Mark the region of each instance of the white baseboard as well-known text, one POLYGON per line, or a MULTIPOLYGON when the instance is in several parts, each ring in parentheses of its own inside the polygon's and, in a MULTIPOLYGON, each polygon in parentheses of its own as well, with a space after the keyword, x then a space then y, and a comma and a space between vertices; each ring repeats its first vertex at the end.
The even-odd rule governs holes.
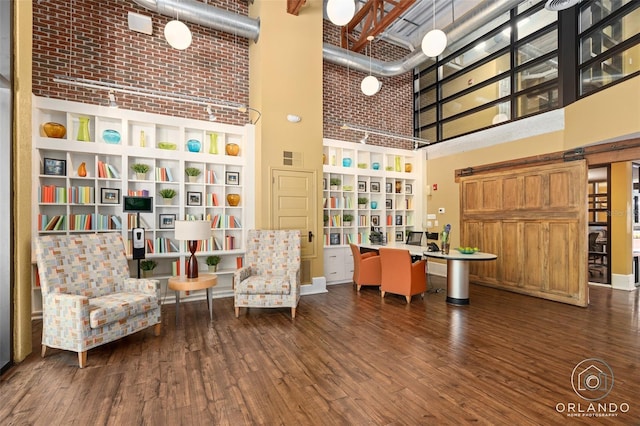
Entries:
POLYGON ((328 291, 326 287, 326 277, 312 277, 312 284, 306 284, 301 286, 301 296, 316 294, 327 293, 328 291))
POLYGON ((634 279, 635 279, 633 274, 626 275, 618 274, 612 274, 612 283, 611 288, 616 289, 630 291, 636 290, 637 287, 635 286, 634 279))

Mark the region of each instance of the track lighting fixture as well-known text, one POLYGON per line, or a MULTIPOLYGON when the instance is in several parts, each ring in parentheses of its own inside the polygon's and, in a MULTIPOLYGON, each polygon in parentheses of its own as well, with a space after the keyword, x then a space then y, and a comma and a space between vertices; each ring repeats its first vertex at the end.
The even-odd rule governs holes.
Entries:
POLYGON ((418 144, 418 148, 424 147, 432 143, 431 141, 417 137, 413 137, 395 134, 387 131, 358 125, 354 124, 344 123, 339 127, 344 130, 348 130, 357 131, 365 133, 365 137, 359 141, 364 144, 363 140, 366 142, 368 135, 372 134, 397 139, 403 140, 410 141, 414 143, 414 148, 416 143, 418 144))
POLYGON ((109 105, 107 105, 111 108, 118 108, 118 105, 116 101, 115 95, 113 91, 109 91, 108 94, 109 105))
POLYGON ((367 132, 365 132, 365 136, 364 137, 360 139, 360 143, 362 144, 366 144, 368 140, 369 136, 369 133, 367 132))
POLYGON ((217 119, 216 115, 213 113, 212 106, 207 104, 206 111, 208 113, 208 117, 209 121, 216 121, 217 119))

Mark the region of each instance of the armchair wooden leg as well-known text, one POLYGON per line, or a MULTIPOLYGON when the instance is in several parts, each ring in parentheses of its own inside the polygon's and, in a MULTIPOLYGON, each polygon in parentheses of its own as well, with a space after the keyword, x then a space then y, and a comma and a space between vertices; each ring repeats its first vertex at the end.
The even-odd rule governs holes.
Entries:
POLYGON ((296 308, 294 307, 292 307, 291 310, 292 319, 295 318, 296 310, 296 308))
POLYGON ((160 336, 161 332, 161 323, 158 323, 154 325, 154 334, 156 337, 160 336))
POLYGON ((361 285, 356 285, 357 287, 357 291, 359 292, 361 288, 361 285))
POLYGON ((239 316, 239 307, 235 307, 235 315, 237 319, 239 316))
POLYGON ((411 296, 405 296, 407 303, 408 304, 412 303, 411 302, 411 296))
POLYGON ((41 357, 45 357, 46 352, 47 348, 47 346, 46 345, 42 345, 41 353, 41 357))
POLYGON ((84 368, 86 364, 87 358, 87 351, 82 351, 84 352, 78 352, 79 367, 82 368, 84 368))
POLYGON ((385 294, 385 291, 381 291, 381 298, 384 298, 385 294))

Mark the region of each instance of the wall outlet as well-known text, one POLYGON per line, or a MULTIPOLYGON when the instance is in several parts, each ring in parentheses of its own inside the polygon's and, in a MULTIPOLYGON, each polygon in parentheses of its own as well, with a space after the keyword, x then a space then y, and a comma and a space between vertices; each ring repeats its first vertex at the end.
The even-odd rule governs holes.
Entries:
POLYGON ((438 213, 440 214, 444 214, 445 212, 445 208, 441 207, 442 208, 438 208, 438 213))

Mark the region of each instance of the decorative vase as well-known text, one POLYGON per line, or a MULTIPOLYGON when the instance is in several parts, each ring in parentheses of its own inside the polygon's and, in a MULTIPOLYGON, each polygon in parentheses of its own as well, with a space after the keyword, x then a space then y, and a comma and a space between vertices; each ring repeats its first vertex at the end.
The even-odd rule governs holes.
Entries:
POLYGON ((395 184, 395 192, 398 193, 402 193, 402 182, 400 181, 396 181, 395 184))
POLYGON ((380 164, 378 162, 374 162, 373 164, 372 162, 372 169, 375 170, 379 170, 380 168, 380 164))
POLYGON ((375 201, 371 201, 371 207, 372 209, 376 209, 377 207, 377 202, 375 201))
POLYGON ((412 164, 410 163, 405 163, 405 172, 410 173, 412 172, 412 164))
POLYGON ((225 147, 226 154, 230 156, 237 156, 239 152, 239 145, 234 143, 227 143, 225 147))
POLYGON ((191 139, 187 141, 187 148, 189 152, 200 152, 201 144, 202 143, 198 140, 194 139, 191 139))
POLYGON ((218 149, 217 142, 218 134, 216 133, 210 133, 209 135, 210 141, 209 154, 218 154, 218 149))
POLYGON ((395 159, 395 171, 400 172, 401 170, 401 160, 400 156, 396 156, 395 159))
POLYGON ((82 116, 78 118, 79 120, 79 126, 78 130, 77 139, 79 141, 83 141, 87 142, 90 141, 89 122, 89 117, 86 117, 82 116))
POLYGON ((62 138, 66 135, 66 130, 65 126, 59 123, 52 122, 48 122, 43 125, 43 129, 46 136, 52 138, 62 138))
POLYGON ((352 162, 351 158, 347 158, 349 157, 342 159, 343 167, 350 167, 352 163, 352 162))
POLYGON ((441 251, 443 254, 449 254, 450 248, 450 243, 448 242, 442 242, 442 246, 441 251))
POLYGON ((327 164, 327 159, 326 154, 323 153, 322 160, 322 164, 325 165, 327 164))
POLYGON ((234 207, 239 205, 240 200, 240 195, 238 194, 228 194, 226 198, 229 205, 234 207))
POLYGON ((109 129, 107 129, 103 131, 102 136, 103 140, 107 143, 112 144, 119 144, 121 140, 121 136, 119 132, 115 130, 109 129))
POLYGON ((87 175, 86 164, 87 163, 83 162, 79 165, 77 173, 79 177, 86 177, 87 175))
POLYGON ((140 147, 145 147, 146 145, 146 140, 145 133, 144 131, 140 131, 140 136, 139 141, 140 147))

